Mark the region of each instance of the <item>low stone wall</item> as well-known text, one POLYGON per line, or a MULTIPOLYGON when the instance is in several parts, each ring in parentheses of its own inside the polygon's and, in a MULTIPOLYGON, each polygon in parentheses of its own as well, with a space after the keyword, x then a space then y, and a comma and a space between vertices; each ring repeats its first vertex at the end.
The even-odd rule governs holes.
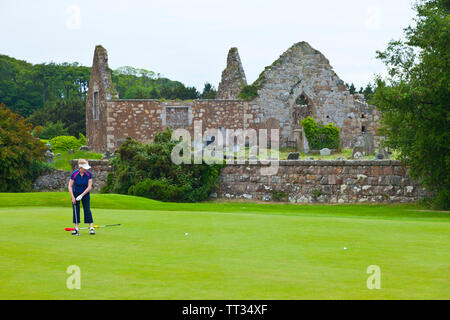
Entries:
MULTIPOLYGON (((279 168, 274 175, 263 175, 260 170, 269 166, 259 163, 229 164, 221 170, 219 186, 215 191, 215 196, 221 198, 272 201, 280 199, 294 203, 344 203, 367 202, 412 202, 424 197, 426 192, 419 184, 408 177, 408 171, 399 161, 391 160, 318 160, 314 161, 302 160, 283 160, 277 162, 279 168)), ((41 176, 34 184, 36 190, 67 190, 67 186, 70 176, 70 172, 56 170, 41 176)), ((91 170, 94 176, 94 191, 99 191, 106 182, 107 174, 112 171, 112 167, 107 160, 89 160, 91 170)), ((73 170, 78 168, 77 160, 72 160, 71 165, 73 170)))
POLYGON ((411 202, 423 197, 425 193, 424 189, 416 182, 412 181, 408 176, 408 170, 402 166, 399 161, 390 160, 356 161, 320 160, 314 161, 296 160, 278 161, 279 168, 275 175, 261 175, 261 169, 268 166, 260 164, 230 164, 223 168, 220 175, 220 185, 216 192, 218 197, 237 199, 241 198, 267 201, 271 201, 282 198, 293 203, 341 203, 364 202, 411 202))
POLYGON ((69 181, 71 172, 62 170, 55 170, 46 172, 39 177, 33 184, 33 188, 37 191, 67 191, 69 181))
MULTIPOLYGON (((46 172, 39 177, 33 184, 33 188, 37 191, 67 191, 69 181, 72 171, 56 170, 46 172)), ((98 192, 105 185, 106 181, 107 174, 112 171, 112 167, 107 160, 88 160, 91 167, 90 171, 93 173, 93 191, 98 192)), ((77 160, 71 160, 70 163, 73 171, 78 169, 78 164, 77 160)))

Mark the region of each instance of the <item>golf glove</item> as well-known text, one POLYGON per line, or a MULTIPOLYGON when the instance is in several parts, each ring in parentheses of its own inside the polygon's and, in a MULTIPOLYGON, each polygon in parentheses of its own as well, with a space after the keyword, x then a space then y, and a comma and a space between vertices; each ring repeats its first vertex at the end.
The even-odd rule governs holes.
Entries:
POLYGON ((80 201, 83 197, 84 196, 80 195, 76 198, 76 201, 80 201))

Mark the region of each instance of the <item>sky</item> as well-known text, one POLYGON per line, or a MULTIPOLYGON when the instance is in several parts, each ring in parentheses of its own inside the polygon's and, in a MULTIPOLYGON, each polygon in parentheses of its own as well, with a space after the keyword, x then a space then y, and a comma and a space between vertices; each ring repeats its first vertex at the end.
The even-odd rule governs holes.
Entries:
POLYGON ((338 76, 347 83, 354 83, 357 88, 373 81, 375 74, 385 74, 385 66, 376 58, 376 50, 384 50, 390 40, 402 38, 404 28, 411 24, 415 15, 411 0, 342 0, 338 1, 302 0, 170 0, 163 1, 113 0, 42 0, 38 1, 22 0, 0 0, 0 54, 4 54, 33 63, 54 62, 76 62, 91 67, 95 45, 101 44, 108 50, 110 68, 115 69, 125 65, 147 69, 201 90, 207 81, 218 88, 222 71, 226 66, 227 50, 237 46, 249 85, 253 82, 264 69, 295 43, 305 41, 326 56, 338 76))

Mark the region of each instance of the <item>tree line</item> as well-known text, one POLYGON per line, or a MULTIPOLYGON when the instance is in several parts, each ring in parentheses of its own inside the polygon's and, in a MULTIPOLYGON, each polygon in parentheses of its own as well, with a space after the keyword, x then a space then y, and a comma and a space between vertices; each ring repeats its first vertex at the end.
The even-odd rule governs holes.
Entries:
MULTIPOLYGON (((76 136, 80 133, 85 134, 85 101, 89 85, 91 68, 83 66, 76 62, 72 63, 49 63, 33 64, 5 55, 0 55, 0 102, 12 111, 21 115, 35 126, 41 126, 40 138, 51 138, 56 135, 62 135, 67 134, 76 136)), ((182 82, 171 80, 149 70, 125 66, 111 71, 113 84, 119 93, 119 97, 126 99, 179 99, 183 100, 194 99, 214 99, 216 95, 216 90, 210 83, 206 83, 201 93, 194 87, 185 86, 182 82)))

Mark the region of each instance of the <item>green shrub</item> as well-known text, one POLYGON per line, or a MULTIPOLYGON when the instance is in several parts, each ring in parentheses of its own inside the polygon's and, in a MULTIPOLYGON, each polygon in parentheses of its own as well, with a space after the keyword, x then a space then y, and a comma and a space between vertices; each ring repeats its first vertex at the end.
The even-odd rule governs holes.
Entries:
POLYGON ((241 99, 249 101, 252 100, 258 96, 258 89, 256 85, 246 85, 244 86, 243 86, 238 96, 241 99))
POLYGON ((52 150, 56 150, 67 151, 71 149, 76 150, 78 150, 79 147, 83 145, 83 144, 80 140, 73 136, 59 136, 54 138, 49 141, 51 146, 52 150))
POLYGON ((45 145, 38 139, 31 135, 32 125, 26 123, 25 119, 19 115, 5 108, 3 104, 0 104, 0 192, 19 192, 30 191, 33 182, 45 168, 46 165, 42 163, 46 149, 45 145))
POLYGON ((130 187, 127 194, 165 201, 176 201, 183 198, 183 193, 185 188, 175 185, 170 184, 170 183, 167 179, 155 180, 150 179, 146 179, 130 187))
POLYGON ((324 148, 335 149, 339 149, 340 145, 340 132, 339 128, 332 123, 325 125, 321 122, 316 123, 314 119, 310 117, 308 117, 302 120, 302 125, 310 148, 314 150, 319 150, 324 148))
POLYGON ((80 144, 83 145, 87 145, 87 140, 85 136, 80 132, 79 135, 79 139, 78 139, 80 144))
POLYGON ((49 122, 44 126, 40 129, 40 133, 36 134, 36 136, 42 139, 51 139, 58 136, 64 136, 68 135, 68 130, 64 127, 64 123, 60 121, 58 121, 54 123, 53 122, 49 122))
POLYGON ((163 201, 192 202, 200 201, 207 198, 217 184, 218 178, 222 165, 192 164, 183 164, 177 165, 172 162, 171 155, 172 149, 177 145, 178 141, 171 141, 172 131, 168 129, 155 135, 153 144, 146 144, 136 141, 129 137, 120 147, 116 155, 111 161, 114 171, 107 176, 107 185, 100 191, 114 193, 135 195, 163 201))

